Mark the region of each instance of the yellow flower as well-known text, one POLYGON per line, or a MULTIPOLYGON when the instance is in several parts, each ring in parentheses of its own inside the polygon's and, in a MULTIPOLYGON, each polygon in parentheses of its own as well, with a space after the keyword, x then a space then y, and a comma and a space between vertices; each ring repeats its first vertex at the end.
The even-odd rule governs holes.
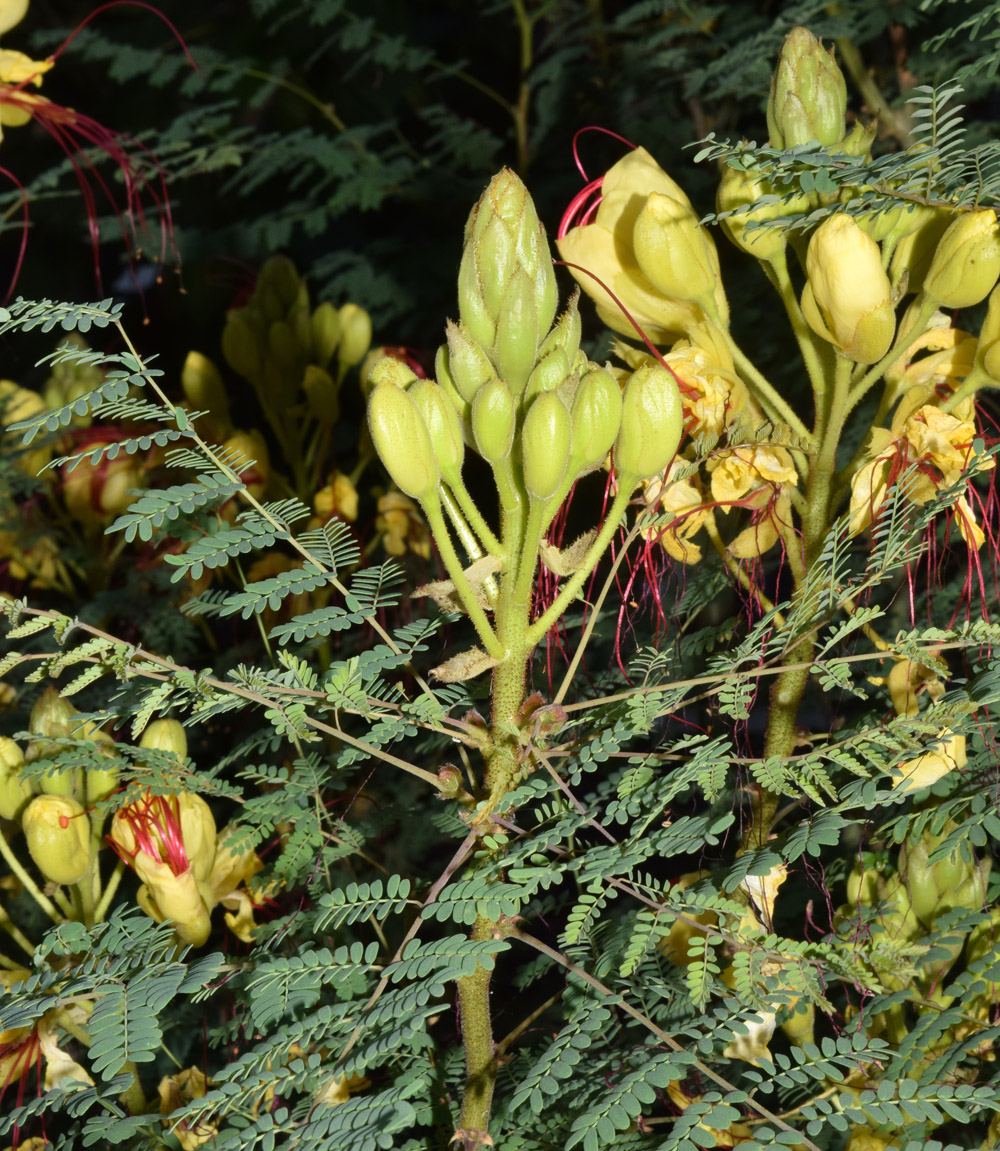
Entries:
POLYGON ((701 546, 692 542, 692 538, 713 514, 711 505, 707 503, 697 475, 675 478, 686 465, 685 460, 675 459, 667 474, 666 480, 659 476, 653 478, 646 484, 645 499, 650 516, 657 516, 657 503, 662 512, 672 516, 671 521, 644 528, 643 535, 649 542, 658 542, 671 557, 683 563, 692 564, 699 562, 702 556, 701 546))
POLYGON ((430 534, 414 501, 400 491, 390 491, 379 499, 377 505, 376 531, 387 553, 396 556, 403 556, 408 550, 426 560, 430 558, 431 550, 430 534))
MULTIPOLYGON (((638 147, 609 169, 601 184, 601 201, 592 222, 569 227, 577 207, 575 203, 561 223, 556 242, 561 258, 575 266, 570 271, 595 303, 601 319, 614 330, 630 337, 636 334, 625 310, 655 344, 668 344, 707 317, 696 303, 674 299, 657 290, 638 266, 633 243, 634 226, 651 195, 659 193, 693 214, 689 200, 681 188, 665 173, 646 150, 638 147)), ((716 273, 715 305, 724 318, 729 312, 718 274, 718 259, 712 238, 702 229, 708 258, 716 273)))
POLYGON ((326 486, 316 493, 314 500, 314 512, 325 522, 335 515, 350 523, 357 519, 359 495, 349 476, 337 470, 326 486))
MULTIPOLYGON (((920 401, 931 398, 938 387, 947 386, 951 391, 973 370, 978 344, 977 339, 968 333, 949 326, 946 317, 940 313, 935 313, 936 325, 923 331, 886 372, 886 382, 897 395, 906 395, 911 410, 919 405, 920 401), (916 359, 917 352, 929 353, 916 359)), ((903 327, 907 319, 904 315, 903 327)))
POLYGON ((678 341, 664 359, 681 381, 684 406, 694 422, 688 429, 689 434, 719 436, 737 415, 753 417, 756 407, 740 377, 736 374, 729 350, 721 339, 716 338, 718 330, 707 324, 699 324, 691 330, 690 339, 678 341))

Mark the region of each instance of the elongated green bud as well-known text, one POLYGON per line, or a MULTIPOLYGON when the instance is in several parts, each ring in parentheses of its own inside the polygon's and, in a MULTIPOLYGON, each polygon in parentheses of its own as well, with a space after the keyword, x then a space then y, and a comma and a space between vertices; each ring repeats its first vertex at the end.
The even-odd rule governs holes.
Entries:
POLYGON ((923 291, 944 308, 969 308, 985 299, 995 285, 1000 274, 1000 230, 995 212, 991 209, 963 212, 950 224, 939 241, 923 284, 923 291))
POLYGON ((620 428, 622 415, 622 394, 620 386, 610 372, 601 369, 587 373, 582 379, 574 397, 571 412, 571 465, 578 475, 601 464, 614 444, 620 428))
POLYGON ((0 818, 11 820, 17 818, 34 794, 30 784, 23 775, 24 757, 22 751, 15 741, 7 737, 0 737, 0 818))
POLYGON ((419 502, 436 494, 440 481, 439 469, 428 430, 419 409, 408 393, 384 378, 372 391, 368 407, 368 422, 373 442, 380 459, 399 489, 419 502))
POLYGON ((555 277, 545 234, 523 182, 506 168, 494 177, 470 215, 466 228, 466 240, 459 275, 459 315, 471 338, 494 358, 496 369, 517 395, 523 391, 531 366, 526 364, 529 346, 533 364, 539 342, 552 324, 558 300, 555 277))
MULTIPOLYGON (((33 706, 29 720, 29 730, 40 738, 31 742, 28 746, 27 762, 56 757, 68 747, 50 742, 45 737, 56 739, 65 739, 72 736, 77 713, 70 703, 59 695, 55 688, 49 687, 42 694, 33 706)), ((46 794, 70 797, 76 795, 80 774, 73 768, 65 768, 58 771, 46 773, 39 781, 39 789, 46 794)))
POLYGON ((139 747, 160 751, 171 752, 181 760, 186 758, 188 751, 188 743, 185 730, 179 721, 172 719, 158 719, 149 723, 143 731, 139 747))
POLYGON ((223 381, 216 365, 203 354, 193 350, 188 353, 182 369, 181 378, 182 389, 188 402, 197 410, 205 410, 223 419, 229 419, 229 402, 223 381))
POLYGON ((441 345, 437 350, 435 358, 435 378, 459 416, 465 438, 470 441, 471 432, 469 423, 471 416, 471 400, 465 398, 459 389, 451 373, 449 349, 446 345, 441 345))
POLYGON ((310 416, 323 423, 333 424, 339 416, 339 391, 334 381, 327 371, 314 364, 307 364, 301 381, 310 416))
POLYGON ((416 405, 426 425, 442 477, 451 485, 460 481, 465 448, 460 417, 441 387, 433 381, 420 380, 409 389, 408 394, 416 405))
POLYGON ((249 321, 248 308, 232 309, 228 314, 226 324, 222 336, 222 346, 224 357, 231 368, 253 384, 260 379, 262 371, 263 349, 262 343, 256 331, 249 321))
POLYGON ((579 351, 582 332, 582 322, 579 310, 580 290, 578 286, 574 291, 566 308, 539 347, 539 357, 546 357, 557 348, 561 349, 565 354, 568 365, 573 367, 579 351))
POLYGON ((495 375, 492 364, 480 345, 470 334, 464 325, 449 322, 446 329, 446 337, 448 342, 447 363, 449 374, 460 394, 467 403, 471 403, 478 389, 495 375))
POLYGON ((311 351, 310 361, 322 369, 326 368, 336 350, 341 337, 341 322, 337 309, 329 301, 323 301, 313 312, 309 320, 311 351))
POLYGON ((614 464, 621 483, 634 485, 641 480, 662 473, 676 454, 683 428, 683 413, 679 391, 673 376, 668 370, 656 364, 645 364, 632 374, 626 385, 622 399, 622 417, 614 452, 614 464))
POLYGON ((556 494, 565 476, 569 457, 571 434, 570 414, 563 400, 554 392, 544 392, 533 401, 526 414, 522 429, 522 450, 524 486, 531 496, 544 503, 556 494))
POLYGON ((66 885, 77 883, 86 875, 91 863, 90 840, 90 822, 82 806, 72 798, 53 795, 42 795, 33 799, 28 805, 22 818, 22 825, 28 849, 35 864, 48 881, 66 885))
POLYGON ((770 142, 773 147, 786 149, 815 140, 824 147, 832 147, 844 139, 847 98, 846 82, 831 50, 826 50, 815 36, 804 27, 796 27, 787 36, 772 78, 770 96, 767 107, 767 120, 770 142))
POLYGON ((513 441, 516 419, 516 412, 514 400, 508 387, 502 380, 492 379, 481 387, 473 400, 471 418, 473 433, 478 453, 491 464, 496 464, 508 456, 513 441))
POLYGON ((375 362, 368 374, 366 385, 370 394, 381 382, 387 382, 402 390, 409 388, 418 378, 409 366, 402 360, 394 356, 385 356, 375 362))
POLYGON ((524 401, 526 402, 543 392, 555 391, 569 376, 570 367, 564 349, 557 347, 537 363, 530 376, 525 390, 524 401))
POLYGON ((362 361, 371 345, 372 335, 372 325, 369 313, 359 305, 352 303, 346 303, 337 311, 340 324, 340 339, 337 347, 338 363, 343 371, 362 361))

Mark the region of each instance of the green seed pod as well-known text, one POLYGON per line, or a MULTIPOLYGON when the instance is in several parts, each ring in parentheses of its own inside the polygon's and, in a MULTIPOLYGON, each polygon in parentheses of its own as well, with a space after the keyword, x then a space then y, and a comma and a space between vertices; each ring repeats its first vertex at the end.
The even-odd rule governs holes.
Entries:
POLYGON ((42 795, 33 799, 24 811, 22 825, 28 849, 35 864, 49 882, 66 885, 77 883, 87 874, 91 863, 90 840, 90 822, 82 806, 72 798, 53 795, 42 795))
POLYGON ((605 368, 587 373, 583 378, 574 396, 571 412, 571 466, 577 475, 601 465, 614 444, 620 428, 622 416, 622 391, 614 377, 605 368))
POLYGON ((796 27, 787 36, 772 78, 767 114, 770 143, 775 148, 788 149, 814 140, 824 147, 836 145, 844 138, 847 97, 846 82, 831 50, 827 51, 812 33, 802 27, 796 27))
POLYGON ((556 494, 565 477, 569 455, 571 435, 571 424, 569 410, 556 392, 544 392, 533 401, 525 416, 521 436, 524 485, 529 494, 543 504, 556 494))
POLYGON ((495 464, 508 457, 513 440, 516 421, 516 412, 514 400, 508 387, 503 381, 494 378, 483 385, 478 391, 472 403, 471 421, 476 447, 480 455, 491 464, 495 464))
POLYGON ((382 379, 371 393, 368 406, 368 423, 373 442, 380 459, 399 489, 418 501, 429 499, 437 492, 440 482, 439 469, 427 427, 418 408, 408 393, 387 379, 382 379))
POLYGON ((524 401, 526 403, 541 393, 557 390, 570 373, 570 366, 563 348, 556 347, 537 363, 530 376, 525 390, 524 401))
POLYGON ((614 451, 614 465, 621 483, 634 485, 641 480, 662 473, 676 454, 683 428, 683 413, 679 391, 672 373, 657 364, 648 363, 633 373, 626 384, 622 400, 622 417, 614 451))
POLYGON ((350 302, 341 306, 338 312, 338 317, 340 324, 340 339, 337 349, 339 368, 344 371, 362 361, 371 345, 372 335, 372 325, 369 313, 359 305, 350 302))
POLYGON ((448 372, 457 389, 465 401, 470 404, 481 386, 496 375, 492 364, 480 345, 471 335, 463 324, 449 322, 446 328, 447 348, 447 364, 448 372))
POLYGON ((139 746, 147 749, 170 752, 182 760, 186 758, 188 751, 188 743, 185 730, 178 720, 171 719, 161 719, 150 722, 143 732, 139 746))
POLYGON ((419 410, 428 431, 442 477, 451 487, 460 482, 465 448, 460 417, 444 391, 437 383, 427 380, 419 380, 407 392, 419 410))
POLYGON ((1000 230, 995 212, 991 209, 961 212, 949 226, 939 241, 923 284, 923 292, 945 308, 966 308, 981 302, 993 289, 1000 274, 1000 230))
POLYGON ((633 243, 635 256, 641 270, 658 291, 671 298, 686 301, 713 300, 718 276, 709 246, 713 243, 690 206, 668 195, 655 192, 649 195, 635 222, 633 233, 633 243))
POLYGON ((323 301, 312 313, 309 319, 311 352, 311 362, 322 368, 326 368, 338 346, 341 336, 341 321, 337 310, 329 301, 323 301))
POLYGON ((18 818, 29 800, 33 797, 34 793, 30 784, 23 774, 24 756, 16 742, 8 737, 0 737, 0 818, 11 820, 18 818))

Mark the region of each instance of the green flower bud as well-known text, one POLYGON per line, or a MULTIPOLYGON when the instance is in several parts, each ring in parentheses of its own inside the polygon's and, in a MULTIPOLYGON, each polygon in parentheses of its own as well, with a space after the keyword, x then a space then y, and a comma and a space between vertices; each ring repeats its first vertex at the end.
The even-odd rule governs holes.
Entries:
POLYGON ((447 367, 450 377, 464 400, 470 404, 481 386, 496 375, 492 364, 481 346, 470 334, 463 324, 449 322, 446 328, 447 348, 447 367))
POLYGON ((991 209, 963 212, 951 223, 939 241, 923 284, 923 292, 945 308, 966 308, 981 302, 992 290, 1000 274, 1000 230, 995 212, 991 209))
POLYGON ((539 347, 539 357, 544 358, 557 348, 561 349, 565 354, 568 365, 572 368, 578 355, 582 333, 582 322, 579 310, 580 289, 576 287, 568 305, 539 347))
POLYGON ((241 376, 252 383, 258 381, 262 374, 263 345, 254 328, 249 321, 248 309, 233 309, 227 315, 227 320, 222 336, 222 346, 224 357, 229 366, 241 376))
POLYGON ((810 198, 798 195, 791 203, 782 201, 771 184, 760 178, 727 166, 720 182, 716 199, 717 211, 733 213, 722 220, 722 227, 736 246, 761 261, 771 261, 783 254, 787 241, 786 229, 779 227, 747 227, 762 222, 780 220, 789 215, 807 212, 811 208, 810 198), (765 203, 759 202, 766 197, 765 203))
POLYGON ((28 849, 35 864, 49 882, 66 885, 77 883, 87 874, 91 863, 89 820, 81 805, 72 798, 53 795, 42 795, 33 799, 24 811, 22 825, 28 849))
POLYGON ((539 341, 551 326, 557 306, 557 288, 547 241, 526 187, 515 174, 505 169, 494 177, 470 215, 466 228, 465 246, 459 273, 459 316, 469 335, 486 351, 497 356, 496 368, 518 395, 524 389, 531 366, 524 367, 529 344, 533 363, 539 341))
MULTIPOLYGON (((34 704, 29 720, 29 729, 33 734, 54 739, 69 739, 73 734, 77 713, 70 703, 59 695, 55 688, 48 687, 34 704)), ((48 773, 41 778, 38 785, 42 793, 69 797, 76 796, 78 790, 79 774, 74 768, 66 768, 48 773)), ((43 759, 55 758, 68 748, 44 738, 32 741, 28 746, 26 760, 30 763, 43 759)))
POLYGON ((441 387, 433 381, 419 380, 407 392, 419 410, 428 431, 442 477, 451 487, 461 482, 461 472, 465 449, 461 421, 455 408, 441 387))
MULTIPOLYGON (((856 223, 871 239, 878 243, 894 238, 900 238, 902 234, 900 230, 906 211, 902 204, 888 210, 873 211, 853 216, 856 223)), ((842 203, 849 204, 858 199, 865 188, 842 188, 839 197, 842 203)))
POLYGON ((812 33, 802 27, 796 27, 787 36, 772 78, 767 117, 770 145, 786 150, 815 140, 824 148, 836 145, 844 138, 847 97, 846 82, 831 50, 827 51, 812 33))
POLYGON ((377 360, 368 373, 366 385, 370 395, 380 383, 387 382, 402 390, 408 389, 418 378, 409 366, 402 360, 394 356, 384 356, 377 360))
POLYGON ((450 357, 447 345, 440 345, 435 356, 435 378, 459 416, 463 429, 463 435, 469 442, 471 434, 470 420, 471 416, 471 401, 466 399, 459 389, 451 373, 450 366, 450 357))
POLYGON ((713 262, 709 247, 713 243, 690 206, 667 195, 653 192, 647 199, 635 222, 633 237, 635 255, 640 268, 656 289, 671 298, 687 301, 713 301, 718 277, 717 262, 713 262))
POLYGON ((473 434, 477 450, 481 456, 491 464, 495 464, 508 457, 513 440, 516 420, 516 412, 514 400, 508 387, 503 381, 495 378, 486 383, 478 390, 472 403, 471 419, 473 434))
POLYGON ((571 424, 569 410, 556 392, 543 392, 533 402, 526 413, 521 434, 524 485, 530 496, 543 503, 552 498, 559 489, 566 474, 571 438, 571 424))
POLYGON ((337 348, 339 368, 344 371, 362 361, 370 346, 372 338, 372 326, 370 316, 366 310, 358 305, 350 302, 341 306, 338 313, 340 325, 340 340, 337 348))
POLYGON ((8 737, 0 737, 0 818, 12 820, 18 818, 29 800, 33 797, 34 793, 30 784, 23 774, 24 756, 16 742, 8 737))
POLYGON ((268 334, 268 344, 270 355, 281 370, 295 371, 301 363, 301 353, 290 326, 283 320, 273 322, 270 326, 268 334))
POLYGON ((436 493, 440 483, 439 469, 428 430, 419 409, 407 392, 384 377, 371 392, 368 407, 368 423, 373 442, 380 459, 399 489, 418 501, 429 499, 436 493))
POLYGON ((641 480, 662 473, 676 454, 683 428, 683 413, 679 391, 672 373, 658 364, 648 363, 636 370, 627 381, 622 399, 622 417, 614 451, 614 466, 620 482, 634 486, 641 480))
POLYGON ((74 737, 80 740, 89 740, 96 744, 99 753, 112 761, 109 766, 101 768, 89 767, 85 768, 83 782, 84 802, 87 808, 108 797, 117 788, 119 773, 115 741, 108 734, 91 721, 84 721, 77 725, 73 733, 74 737))
POLYGON ((327 367, 341 339, 341 322, 337 309, 329 301, 323 301, 312 313, 309 319, 311 354, 311 362, 324 369, 327 367))
POLYGON ((139 746, 143 748, 160 751, 171 752, 181 760, 186 758, 188 751, 188 743, 185 730, 179 721, 172 719, 159 719, 148 724, 143 732, 139 746))
POLYGON ((566 379, 570 371, 570 366, 563 348, 556 347, 539 361, 530 375, 524 396, 524 402, 529 401, 541 393, 555 391, 566 379))
POLYGON ((499 375, 507 384, 513 394, 519 397, 523 393, 537 358, 540 330, 534 287, 524 271, 518 268, 510 278, 498 316, 493 358, 499 375))
POLYGON ((873 867, 864 868, 860 862, 856 862, 847 880, 847 888, 846 892, 848 906, 852 911, 860 904, 866 907, 872 907, 876 902, 878 895, 878 871, 873 867))
POLYGON ((304 286, 293 262, 287 256, 272 256, 262 265, 254 293, 263 297, 263 305, 268 319, 272 321, 283 318, 300 298, 304 286))
POLYGON ((977 365, 993 379, 1000 382, 1000 288, 995 288, 990 295, 986 316, 980 330, 977 352, 977 365))
POLYGON ((215 364, 207 357, 196 351, 189 351, 182 369, 181 380, 182 389, 189 404, 196 410, 205 410, 224 420, 229 419, 229 401, 222 378, 215 364))
POLYGON ((331 377, 324 369, 313 364, 308 364, 305 369, 302 385, 306 398, 308 410, 311 417, 323 423, 330 424, 335 423, 339 416, 339 389, 331 377))
POLYGON ((837 147, 839 153, 851 156, 871 159, 872 145, 877 134, 878 124, 877 120, 865 125, 856 120, 837 147))
POLYGON ((958 847, 953 848, 947 856, 932 863, 930 857, 956 827, 950 820, 938 836, 926 831, 918 844, 905 843, 900 851, 899 868, 904 877, 915 915, 925 927, 930 928, 936 919, 959 907, 970 909, 984 905, 986 884, 992 862, 987 858, 978 864, 964 858, 958 847))
POLYGON ((601 465, 614 444, 620 428, 622 415, 622 394, 620 386, 609 371, 603 369, 590 372, 583 377, 574 397, 571 412, 571 465, 577 475, 601 465))

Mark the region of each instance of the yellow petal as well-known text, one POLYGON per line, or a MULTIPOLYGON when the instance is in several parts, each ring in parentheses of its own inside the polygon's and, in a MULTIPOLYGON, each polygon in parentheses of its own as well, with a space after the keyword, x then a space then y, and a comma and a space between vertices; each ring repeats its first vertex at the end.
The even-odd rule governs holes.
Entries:
POLYGON ((37 86, 41 84, 42 75, 53 67, 53 60, 36 61, 25 54, 14 50, 0 49, 0 82, 11 85, 17 85, 27 82, 33 83, 37 86))
POLYGON ((0 35, 4 34, 19 23, 25 15, 28 9, 28 0, 0 0, 0 35))

